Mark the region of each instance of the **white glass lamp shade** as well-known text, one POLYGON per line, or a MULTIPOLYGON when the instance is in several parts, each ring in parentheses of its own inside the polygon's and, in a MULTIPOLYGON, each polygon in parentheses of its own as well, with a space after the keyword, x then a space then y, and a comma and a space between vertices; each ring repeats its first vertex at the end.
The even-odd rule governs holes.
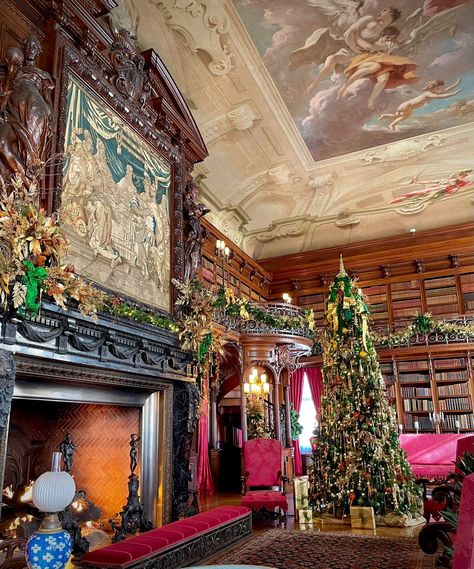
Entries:
POLYGON ((61 471, 53 471, 44 473, 38 477, 33 486, 32 497, 33 502, 38 509, 43 512, 53 513, 62 511, 71 503, 75 495, 76 488, 74 480, 67 472, 61 471))

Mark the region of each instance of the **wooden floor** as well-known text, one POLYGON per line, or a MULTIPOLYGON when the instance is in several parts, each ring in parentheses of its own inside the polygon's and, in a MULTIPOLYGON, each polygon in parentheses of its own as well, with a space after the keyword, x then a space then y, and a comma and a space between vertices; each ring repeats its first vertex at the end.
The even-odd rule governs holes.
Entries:
MULTIPOLYGON (((399 528, 379 526, 374 530, 351 529, 350 523, 335 523, 331 521, 323 520, 316 520, 311 524, 306 524, 301 527, 293 515, 292 500, 292 494, 287 494, 288 500, 290 506, 290 510, 287 519, 287 527, 294 530, 318 532, 344 532, 356 535, 374 535, 386 537, 412 537, 416 539, 423 525, 419 525, 411 528, 399 528)), ((226 505, 240 505, 241 498, 241 494, 222 493, 212 496, 201 496, 199 500, 200 510, 203 511, 219 506, 226 505)), ((275 522, 263 522, 258 520, 254 520, 253 525, 253 537, 276 527, 275 522)))

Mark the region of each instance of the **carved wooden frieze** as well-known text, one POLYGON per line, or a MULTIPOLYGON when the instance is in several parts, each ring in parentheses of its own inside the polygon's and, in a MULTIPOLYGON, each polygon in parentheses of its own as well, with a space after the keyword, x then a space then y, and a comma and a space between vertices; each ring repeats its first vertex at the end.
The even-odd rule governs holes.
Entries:
POLYGON ((66 314, 53 305, 47 305, 42 311, 41 315, 33 319, 19 319, 6 313, 3 318, 2 335, 1 341, 10 349, 20 354, 30 353, 31 349, 45 357, 53 358, 56 353, 68 361, 96 365, 104 365, 117 369, 130 368, 139 373, 150 373, 169 378, 191 380, 190 368, 191 356, 181 350, 176 337, 167 331, 154 329, 152 327, 119 320, 113 322, 101 320, 95 323, 75 312, 66 314))

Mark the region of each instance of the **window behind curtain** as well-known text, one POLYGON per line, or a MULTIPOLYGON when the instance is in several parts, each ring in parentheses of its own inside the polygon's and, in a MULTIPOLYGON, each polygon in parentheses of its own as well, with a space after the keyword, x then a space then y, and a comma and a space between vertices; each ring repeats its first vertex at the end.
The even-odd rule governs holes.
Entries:
POLYGON ((312 397, 306 373, 305 372, 303 379, 303 385, 302 402, 300 410, 300 416, 299 420, 303 427, 303 431, 299 437, 300 450, 301 454, 311 454, 310 438, 313 436, 313 432, 316 426, 316 409, 312 397))

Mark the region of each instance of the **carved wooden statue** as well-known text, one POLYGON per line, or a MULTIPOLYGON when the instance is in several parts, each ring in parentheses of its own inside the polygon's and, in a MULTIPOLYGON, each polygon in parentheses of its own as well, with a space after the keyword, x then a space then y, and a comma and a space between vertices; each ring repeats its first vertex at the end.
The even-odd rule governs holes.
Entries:
POLYGON ((50 75, 36 66, 36 60, 42 49, 41 44, 36 36, 30 34, 23 43, 23 50, 13 47, 8 49, 4 60, 0 65, 0 174, 7 178, 16 173, 29 184, 32 178, 36 176, 46 160, 46 151, 51 132, 51 115, 52 111, 51 94, 54 85, 50 75))
POLYGON ((197 188, 195 184, 191 182, 186 187, 184 199, 185 232, 184 251, 184 282, 195 277, 201 262, 201 250, 204 237, 200 219, 205 215, 211 211, 200 203, 196 203, 197 193, 197 188))

